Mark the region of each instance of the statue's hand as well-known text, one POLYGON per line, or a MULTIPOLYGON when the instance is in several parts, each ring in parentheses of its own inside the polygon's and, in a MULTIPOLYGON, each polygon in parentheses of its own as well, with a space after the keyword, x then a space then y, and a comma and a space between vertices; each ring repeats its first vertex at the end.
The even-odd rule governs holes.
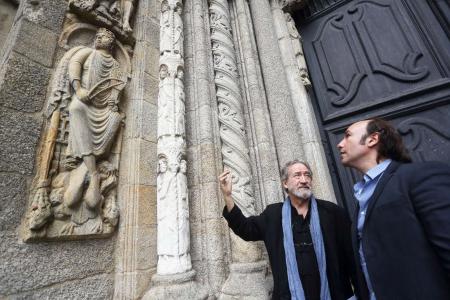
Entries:
POLYGON ((80 87, 80 88, 76 90, 76 95, 77 97, 81 102, 86 103, 89 101, 89 97, 88 92, 86 89, 80 87))

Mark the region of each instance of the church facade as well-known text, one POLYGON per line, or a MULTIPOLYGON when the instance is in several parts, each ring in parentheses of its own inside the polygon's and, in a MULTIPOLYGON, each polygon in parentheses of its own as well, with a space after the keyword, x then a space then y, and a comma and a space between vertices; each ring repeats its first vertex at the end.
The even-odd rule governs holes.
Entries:
POLYGON ((233 198, 246 215, 259 214, 268 204, 283 201, 279 167, 294 158, 311 163, 314 176, 313 188, 316 197, 340 204, 351 214, 355 208, 351 187, 359 175, 341 166, 336 146, 347 126, 358 120, 381 116, 394 122, 416 160, 450 161, 450 6, 445 0, 89 0, 0 0, 0 268, 0 299, 270 299, 273 282, 263 244, 244 242, 231 232, 222 217, 223 201, 216 177, 225 169, 232 170, 233 198))

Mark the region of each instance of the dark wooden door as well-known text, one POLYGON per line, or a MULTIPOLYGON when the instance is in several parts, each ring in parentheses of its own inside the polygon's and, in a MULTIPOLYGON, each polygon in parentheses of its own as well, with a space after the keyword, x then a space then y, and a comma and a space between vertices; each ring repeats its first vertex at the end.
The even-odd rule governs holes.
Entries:
POLYGON ((377 116, 391 120, 398 127, 415 161, 434 160, 450 162, 450 76, 449 6, 448 1, 434 0, 356 0, 350 1, 310 0, 308 6, 294 15, 303 39, 303 46, 313 86, 312 94, 316 107, 317 119, 320 120, 324 143, 328 148, 330 169, 334 172, 335 184, 339 193, 338 198, 351 213, 355 208, 352 192, 353 183, 359 178, 359 174, 341 166, 336 144, 340 141, 347 126, 356 121, 377 116))

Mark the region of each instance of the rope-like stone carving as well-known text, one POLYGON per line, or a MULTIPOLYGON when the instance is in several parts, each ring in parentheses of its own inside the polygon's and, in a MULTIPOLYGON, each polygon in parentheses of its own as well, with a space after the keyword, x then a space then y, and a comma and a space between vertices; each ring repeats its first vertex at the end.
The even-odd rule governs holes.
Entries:
POLYGON ((255 205, 252 185, 251 184, 251 170, 248 146, 246 142, 245 122, 243 115, 243 106, 239 86, 239 82, 236 59, 231 28, 229 9, 227 0, 211 0, 209 8, 210 16, 211 36, 213 59, 215 75, 215 81, 219 115, 220 129, 220 135, 222 143, 222 151, 224 167, 231 170, 233 185, 233 198, 246 215, 251 215, 255 214, 255 205))
POLYGON ((158 106, 158 142, 157 146, 158 158, 157 183, 157 218, 158 222, 157 245, 158 260, 157 271, 158 275, 167 275, 188 272, 191 268, 188 195, 186 175, 185 110, 183 41, 182 0, 164 0, 161 4, 160 33, 160 75, 158 106))

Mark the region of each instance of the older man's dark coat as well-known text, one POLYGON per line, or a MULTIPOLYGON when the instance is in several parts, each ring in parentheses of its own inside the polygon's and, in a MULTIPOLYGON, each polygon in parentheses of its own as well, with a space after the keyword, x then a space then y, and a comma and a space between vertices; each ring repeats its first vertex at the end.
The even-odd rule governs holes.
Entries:
MULTIPOLYGON (((344 210, 333 203, 321 200, 317 200, 320 221, 326 255, 327 271, 329 285, 331 296, 333 300, 346 300, 353 295, 350 278, 355 274, 355 267, 351 247, 350 226, 350 222, 344 210)), ((283 243, 282 220, 282 203, 275 203, 267 206, 263 213, 258 216, 251 216, 247 218, 243 215, 240 209, 235 205, 230 213, 224 208, 223 214, 233 232, 242 238, 247 241, 254 241, 263 240, 268 253, 274 281, 273 299, 291 299, 288 282, 284 248, 283 243)))

